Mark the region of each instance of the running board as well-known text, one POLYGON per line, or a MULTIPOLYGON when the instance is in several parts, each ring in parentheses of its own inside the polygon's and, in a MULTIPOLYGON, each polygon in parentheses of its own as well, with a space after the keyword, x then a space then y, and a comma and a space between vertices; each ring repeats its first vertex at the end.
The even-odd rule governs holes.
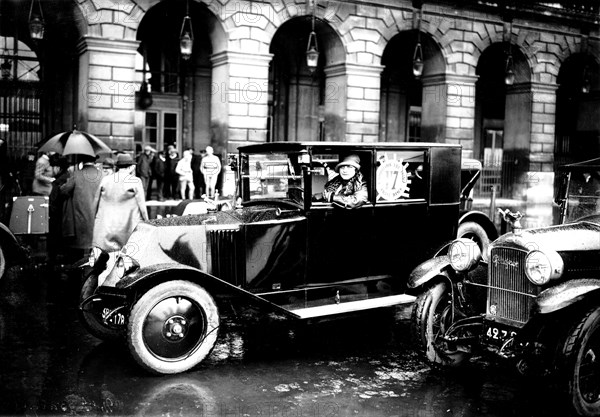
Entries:
POLYGON ((395 305, 412 303, 417 297, 405 294, 399 294, 399 295, 380 297, 371 299, 334 304, 312 307, 290 310, 290 312, 298 316, 299 318, 304 319, 327 316, 384 307, 390 307, 395 305))

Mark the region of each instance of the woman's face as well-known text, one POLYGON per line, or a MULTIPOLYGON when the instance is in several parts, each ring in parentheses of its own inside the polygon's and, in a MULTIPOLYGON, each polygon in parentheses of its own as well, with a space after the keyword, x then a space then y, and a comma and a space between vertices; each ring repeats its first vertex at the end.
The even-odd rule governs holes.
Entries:
POLYGON ((341 175, 342 179, 347 180, 351 179, 356 173, 356 168, 352 166, 348 165, 342 165, 339 169, 340 177, 341 175))

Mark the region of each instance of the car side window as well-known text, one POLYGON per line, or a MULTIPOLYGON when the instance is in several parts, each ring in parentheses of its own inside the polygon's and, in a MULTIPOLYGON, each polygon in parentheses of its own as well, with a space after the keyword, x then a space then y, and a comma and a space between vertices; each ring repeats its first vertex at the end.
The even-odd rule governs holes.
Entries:
POLYGON ((376 201, 381 202, 393 202, 416 199, 424 199, 426 189, 425 164, 424 151, 393 150, 377 151, 376 174, 376 188, 377 194, 376 201))

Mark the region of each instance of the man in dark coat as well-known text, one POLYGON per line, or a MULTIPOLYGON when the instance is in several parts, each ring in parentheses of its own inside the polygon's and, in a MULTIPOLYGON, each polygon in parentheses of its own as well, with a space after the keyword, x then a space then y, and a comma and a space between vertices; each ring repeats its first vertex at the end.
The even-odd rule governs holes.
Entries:
POLYGON ((192 155, 191 166, 193 174, 193 181, 195 189, 194 194, 194 199, 199 199, 203 192, 204 181, 203 176, 200 170, 200 166, 203 155, 194 153, 194 150, 190 148, 192 155))
POLYGON ((152 170, 153 172, 153 177, 156 181, 157 190, 158 194, 158 200, 163 201, 165 200, 163 191, 164 185, 166 165, 166 159, 164 153, 164 151, 160 151, 153 160, 152 170))
POLYGON ((146 200, 151 200, 152 182, 152 162, 157 151, 149 145, 145 147, 143 152, 139 155, 137 160, 136 175, 141 179, 143 187, 146 193, 146 200))

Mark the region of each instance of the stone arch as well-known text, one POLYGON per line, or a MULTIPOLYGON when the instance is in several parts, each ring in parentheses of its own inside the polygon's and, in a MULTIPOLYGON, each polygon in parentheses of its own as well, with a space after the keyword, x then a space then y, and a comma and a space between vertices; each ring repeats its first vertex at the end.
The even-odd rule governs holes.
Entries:
POLYGON ((190 147, 198 150, 210 144, 214 145, 216 154, 224 151, 225 143, 212 143, 211 122, 213 113, 217 111, 213 107, 213 79, 216 65, 214 59, 227 49, 227 35, 219 18, 204 2, 190 1, 189 8, 185 1, 163 1, 156 3, 146 11, 138 27, 136 39, 140 44, 138 52, 144 59, 139 71, 147 61, 149 74, 148 83, 154 100, 148 108, 148 101, 140 102, 140 93, 136 102, 136 120, 134 128, 135 145, 140 147, 148 143, 160 149, 169 145, 175 145, 178 149, 190 147), (184 17, 189 10, 193 32, 193 45, 191 57, 187 59, 182 59, 179 45, 184 17), (153 123, 157 126, 157 136, 153 137, 147 135, 147 123, 153 123), (157 121, 147 119, 149 114, 157 121), (158 25, 162 28, 159 32, 155 29, 158 25))
POLYGON ((576 52, 565 59, 562 63, 557 78, 555 129, 555 165, 583 160, 600 152, 600 114, 597 95, 600 90, 600 64, 595 56, 581 52, 576 52))
POLYGON ((387 44, 381 59, 381 64, 384 68, 381 75, 379 131, 381 141, 444 141, 443 133, 445 124, 445 101, 439 100, 440 94, 425 94, 425 85, 430 86, 432 82, 440 81, 447 72, 447 65, 440 46, 429 33, 420 33, 420 40, 424 63, 422 76, 416 77, 413 73, 413 57, 417 42, 417 30, 408 30, 396 34, 387 44))
POLYGON ((519 190, 512 188, 518 177, 528 169, 528 158, 531 136, 532 95, 531 91, 532 71, 527 58, 519 46, 497 41, 484 50, 477 64, 476 73, 478 77, 475 93, 475 113, 473 154, 475 158, 481 158, 489 178, 483 180, 499 186, 500 195, 509 198, 516 198, 519 190), (505 81, 509 51, 513 59, 514 83, 508 86, 505 81))
POLYGON ((269 51, 273 56, 269 69, 269 90, 273 99, 269 102, 270 128, 270 140, 311 140, 329 138, 343 139, 345 130, 344 120, 340 116, 345 108, 344 95, 340 93, 344 87, 339 82, 338 77, 346 58, 345 48, 338 34, 327 21, 315 19, 315 32, 320 53, 317 67, 312 73, 307 67, 305 55, 311 29, 311 15, 304 15, 291 18, 280 26, 272 39, 269 51), (335 101, 329 100, 335 95, 335 101))

